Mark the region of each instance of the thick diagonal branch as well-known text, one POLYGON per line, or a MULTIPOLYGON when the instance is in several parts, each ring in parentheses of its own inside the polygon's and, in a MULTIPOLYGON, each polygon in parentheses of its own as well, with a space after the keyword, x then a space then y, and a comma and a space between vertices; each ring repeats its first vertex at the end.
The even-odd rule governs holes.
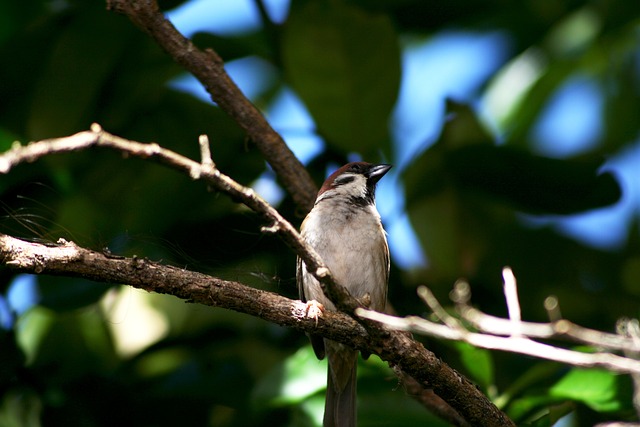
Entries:
POLYGON ((203 51, 196 47, 188 38, 184 37, 160 11, 157 2, 153 0, 107 0, 107 7, 125 15, 137 26, 150 35, 159 46, 163 49, 179 64, 198 79, 210 94, 213 101, 242 127, 251 141, 255 144, 272 167, 297 205, 305 212, 310 210, 314 202, 317 188, 307 171, 285 143, 280 135, 273 129, 260 112, 245 96, 227 74, 222 60, 214 50, 210 49, 203 51))

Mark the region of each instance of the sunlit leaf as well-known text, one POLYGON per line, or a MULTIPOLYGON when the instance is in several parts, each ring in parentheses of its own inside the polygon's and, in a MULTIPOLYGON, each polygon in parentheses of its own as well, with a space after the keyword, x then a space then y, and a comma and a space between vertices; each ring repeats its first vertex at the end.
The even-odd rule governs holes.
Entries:
POLYGON ((548 425, 549 423, 547 416, 549 412, 547 408, 552 405, 557 404, 557 400, 547 395, 539 390, 532 391, 513 401, 508 407, 506 412, 510 418, 518 422, 530 421, 530 419, 537 420, 541 417, 544 418, 539 422, 543 425, 548 425))
POLYGON ((619 381, 620 375, 607 371, 596 369, 581 369, 575 368, 570 371, 559 381, 551 388, 549 392, 551 396, 565 398, 579 401, 599 412, 608 412, 618 410, 624 406, 619 395, 620 387, 619 381))
POLYGON ((298 404, 326 387, 326 361, 318 361, 310 345, 302 348, 278 365, 261 380, 254 390, 252 398, 257 407, 268 406, 277 406, 298 404))

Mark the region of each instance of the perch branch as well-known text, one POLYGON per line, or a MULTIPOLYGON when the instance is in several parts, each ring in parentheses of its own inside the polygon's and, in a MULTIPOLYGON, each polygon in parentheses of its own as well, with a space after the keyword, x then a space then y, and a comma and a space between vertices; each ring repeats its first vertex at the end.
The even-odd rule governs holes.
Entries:
POLYGON ((351 317, 343 313, 332 311, 325 313, 317 321, 306 317, 306 304, 266 291, 253 288, 238 282, 229 281, 135 257, 130 258, 89 250, 60 238, 54 246, 26 241, 0 233, 0 259, 7 267, 24 273, 58 275, 83 278, 99 282, 124 284, 151 292, 173 295, 193 303, 225 308, 255 316, 280 325, 307 332, 326 335, 339 342, 354 342, 357 347, 365 348, 368 344, 367 331, 351 317))
MULTIPOLYGON (((66 138, 60 138, 31 143, 25 146, 15 143, 12 149, 0 156, 0 173, 6 173, 17 164, 34 161, 44 156, 56 153, 77 151, 94 147, 104 147, 160 163, 187 174, 193 179, 197 179, 241 202, 258 214, 270 225, 262 231, 274 232, 304 260, 310 271, 321 283, 325 292, 344 312, 353 313, 358 304, 343 287, 335 283, 329 271, 315 252, 300 237, 295 228, 251 189, 242 186, 221 172, 214 166, 207 149, 202 148, 206 142, 205 138, 200 139, 202 162, 196 162, 157 145, 130 141, 107 133, 98 125, 93 125, 90 131, 81 132, 66 138)), ((483 426, 513 426, 512 421, 494 405, 470 382, 439 359, 420 344, 401 332, 388 331, 378 326, 372 328, 371 323, 364 324, 368 339, 366 344, 353 343, 348 339, 330 336, 337 341, 348 343, 355 348, 376 354, 423 385, 429 387, 472 425, 483 426)), ((58 263, 58 271, 50 270, 44 263, 44 257, 37 255, 23 265, 13 254, 15 246, 5 245, 0 251, 0 255, 7 266, 27 272, 58 274, 66 274, 66 269, 79 264, 77 258, 71 257, 68 263, 58 263)), ((199 302, 212 297, 211 292, 200 290, 200 299, 180 293, 184 283, 174 282, 167 288, 160 288, 159 292, 169 293, 199 302)), ((83 275, 94 280, 130 283, 135 286, 140 279, 127 280, 127 276, 117 278, 90 276, 95 263, 84 266, 83 275)), ((166 280, 163 274, 153 276, 158 281, 145 282, 146 290, 155 290, 157 284, 166 280)), ((226 305, 218 301, 215 305, 242 311, 243 300, 226 305)), ((61 241, 63 251, 76 245, 61 241)), ((154 264, 150 271, 165 272, 154 264)), ((314 330, 315 334, 326 335, 326 331, 314 330)), ((259 311, 248 313, 264 318, 259 311)), ((200 281, 187 281, 196 287, 200 281)), ((243 301, 252 296, 245 293, 243 301)), ((256 299, 262 295, 255 294, 256 299)))
MULTIPOLYGON (((99 282, 123 284, 151 292, 172 295, 190 302, 215 307, 220 307, 255 316, 278 325, 308 333, 319 334, 359 349, 366 349, 370 343, 370 338, 366 330, 351 317, 339 311, 328 311, 316 319, 308 317, 306 304, 298 300, 292 300, 272 292, 256 289, 237 282, 224 280, 199 273, 160 264, 145 259, 116 256, 109 253, 92 251, 78 246, 61 238, 55 246, 29 242, 0 233, 0 258, 6 266, 24 273, 59 275, 70 277, 79 277, 99 282)), ((397 371, 407 393, 421 402, 435 414, 457 426, 469 426, 463 418, 431 390, 425 389, 414 379, 401 371, 397 371)))

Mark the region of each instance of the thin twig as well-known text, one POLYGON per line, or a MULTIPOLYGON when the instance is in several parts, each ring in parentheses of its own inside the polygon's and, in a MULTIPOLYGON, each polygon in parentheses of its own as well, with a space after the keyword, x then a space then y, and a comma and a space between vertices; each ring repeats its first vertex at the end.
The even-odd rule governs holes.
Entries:
POLYGON ((549 318, 552 323, 562 320, 562 315, 557 297, 552 295, 545 298, 544 304, 543 304, 549 318))
MULTIPOLYGON (((521 322, 520 327, 522 334, 530 338, 545 339, 562 339, 605 349, 621 351, 640 351, 640 346, 632 341, 619 335, 595 330, 578 325, 566 319, 562 319, 551 323, 521 322)), ((458 307, 458 311, 463 319, 468 322, 477 329, 491 334, 507 336, 512 334, 512 323, 509 319, 505 319, 486 314, 468 305, 458 307)))
POLYGON ((442 321, 446 325, 452 329, 458 329, 456 330, 464 329, 458 320, 452 316, 442 307, 433 293, 425 286, 420 286, 417 291, 419 296, 431 309, 436 317, 442 321))
MULTIPOLYGON (((617 330, 620 335, 628 338, 640 349, 640 324, 638 319, 620 319, 617 325, 617 330)), ((634 407, 638 416, 640 417, 640 373, 632 373, 631 375, 634 386, 633 401, 634 407)), ((632 351, 626 350, 625 355, 631 358, 638 359, 640 355, 640 351, 632 351)))
MULTIPOLYGON (((640 390, 640 362, 637 358, 640 353, 640 327, 637 322, 624 322, 620 328, 624 333, 620 332, 616 335, 595 331, 575 325, 563 319, 549 324, 522 322, 520 312, 520 306, 517 294, 517 282, 510 268, 503 269, 505 296, 509 310, 510 319, 503 319, 485 314, 469 306, 470 292, 466 283, 462 282, 456 283, 452 296, 462 317, 481 332, 473 332, 465 328, 459 320, 449 314, 426 287, 419 288, 419 294, 444 325, 414 316, 401 318, 363 309, 356 310, 356 315, 379 322, 390 328, 451 340, 462 341, 478 347, 521 354, 581 367, 598 367, 617 372, 631 374, 637 382, 637 389, 640 390), (610 348, 625 351, 627 357, 605 352, 585 353, 566 349, 535 341, 531 338, 556 338, 560 336, 566 336, 580 343, 601 346, 600 340, 610 348)), ((636 396, 638 408, 640 408, 640 391, 636 396)))
POLYGON ((511 323, 511 332, 513 336, 521 336, 521 325, 522 321, 521 316, 521 312, 518 295, 516 279, 512 271, 509 267, 505 267, 502 271, 504 283, 503 288, 506 302, 511 323))
POLYGON ((433 337, 457 341, 463 341, 477 347, 520 354, 581 367, 598 367, 622 373, 640 373, 640 361, 635 360, 609 353, 584 353, 565 349, 537 342, 528 338, 515 336, 504 337, 481 333, 476 333, 465 330, 453 329, 448 326, 429 321, 415 316, 401 318, 363 309, 357 309, 356 314, 362 317, 376 321, 398 330, 408 331, 433 337))
POLYGON ((199 135, 199 142, 201 157, 201 165, 209 167, 216 167, 212 159, 209 140, 207 135, 199 135))

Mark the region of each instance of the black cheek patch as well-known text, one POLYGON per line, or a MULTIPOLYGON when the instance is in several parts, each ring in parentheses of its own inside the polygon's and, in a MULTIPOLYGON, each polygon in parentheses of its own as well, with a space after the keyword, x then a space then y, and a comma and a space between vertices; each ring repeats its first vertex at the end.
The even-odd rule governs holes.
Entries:
POLYGON ((356 197, 350 197, 349 199, 352 204, 359 207, 364 207, 375 204, 374 203, 374 197, 372 192, 369 191, 368 190, 364 196, 356 197))

